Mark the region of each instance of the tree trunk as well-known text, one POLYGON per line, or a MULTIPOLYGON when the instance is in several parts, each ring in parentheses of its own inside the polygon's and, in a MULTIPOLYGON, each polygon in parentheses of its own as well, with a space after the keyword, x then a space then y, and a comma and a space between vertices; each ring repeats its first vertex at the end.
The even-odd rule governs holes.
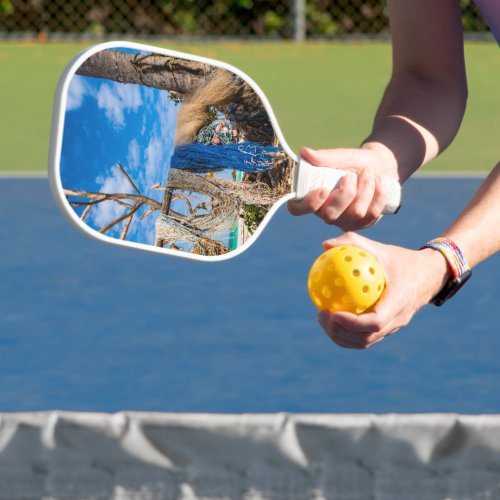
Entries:
POLYGON ((169 91, 184 96, 204 82, 209 74, 213 71, 213 67, 207 64, 160 55, 151 55, 147 56, 122 52, 115 50, 107 50, 96 53, 86 60, 78 69, 76 73, 80 75, 107 79, 123 83, 138 84, 169 91))
POLYGON ((214 178, 209 178, 192 173, 187 170, 171 168, 169 174, 167 188, 200 193, 221 200, 225 200, 229 198, 234 204, 241 205, 256 205, 269 206, 273 204, 278 200, 280 196, 269 189, 265 184, 254 182, 249 183, 243 182, 238 182, 214 178))

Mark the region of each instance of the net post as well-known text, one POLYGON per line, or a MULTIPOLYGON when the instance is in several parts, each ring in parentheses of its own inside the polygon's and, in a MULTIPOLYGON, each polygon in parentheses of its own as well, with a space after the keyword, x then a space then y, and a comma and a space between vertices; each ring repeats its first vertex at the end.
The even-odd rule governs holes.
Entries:
POLYGON ((293 37, 295 41, 301 43, 306 39, 306 0, 292 0, 293 4, 292 6, 293 22, 293 37))

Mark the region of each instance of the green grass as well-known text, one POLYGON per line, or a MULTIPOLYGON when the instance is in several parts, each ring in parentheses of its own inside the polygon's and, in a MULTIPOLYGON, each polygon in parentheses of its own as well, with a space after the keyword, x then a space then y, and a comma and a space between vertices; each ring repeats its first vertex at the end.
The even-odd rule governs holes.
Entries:
MULTIPOLYGON (((262 88, 270 100, 287 141, 295 151, 302 145, 314 147, 356 147, 370 130, 372 118, 390 72, 390 46, 386 43, 308 43, 304 45, 289 43, 242 43, 198 44, 161 44, 171 48, 223 60, 237 66, 251 76, 262 88)), ((0 47, 0 90, 0 170, 40 171, 46 168, 53 97, 58 78, 66 64, 87 45, 64 43, 2 43, 0 47)), ((436 170, 489 170, 498 159, 497 137, 500 126, 497 85, 500 80, 500 65, 498 61, 498 49, 494 43, 468 43, 466 49, 470 95, 467 113, 461 130, 454 143, 445 153, 426 168, 436 170)))

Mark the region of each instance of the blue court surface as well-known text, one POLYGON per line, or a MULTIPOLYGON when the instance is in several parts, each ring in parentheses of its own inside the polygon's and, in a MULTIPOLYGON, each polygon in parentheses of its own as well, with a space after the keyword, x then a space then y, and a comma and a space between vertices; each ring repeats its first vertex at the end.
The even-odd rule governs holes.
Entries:
MULTIPOLYGON (((54 205, 47 179, 5 179, 0 180, 0 411, 26 411, 48 409, 110 412, 124 410, 203 412, 458 412, 465 413, 500 412, 500 310, 500 255, 478 266, 470 282, 453 300, 441 308, 425 307, 408 327, 368 351, 345 351, 331 342, 316 323, 316 312, 306 292, 307 269, 321 251, 320 241, 340 232, 312 216, 293 219, 283 206, 254 246, 237 258, 221 263, 205 264, 131 250, 89 240, 69 226, 54 205)), ((397 216, 386 216, 381 223, 364 234, 379 240, 416 248, 440 233, 463 207, 481 181, 473 178, 423 179, 410 180, 404 188, 404 205, 397 216)))

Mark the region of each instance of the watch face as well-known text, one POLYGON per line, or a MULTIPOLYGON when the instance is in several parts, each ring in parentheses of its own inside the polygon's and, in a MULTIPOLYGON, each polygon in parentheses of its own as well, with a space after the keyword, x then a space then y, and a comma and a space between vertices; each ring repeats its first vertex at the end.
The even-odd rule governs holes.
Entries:
POLYGON ((449 299, 455 295, 468 280, 472 274, 472 270, 468 269, 465 273, 458 277, 450 280, 443 288, 439 293, 431 302, 435 305, 440 306, 446 302, 449 299))

